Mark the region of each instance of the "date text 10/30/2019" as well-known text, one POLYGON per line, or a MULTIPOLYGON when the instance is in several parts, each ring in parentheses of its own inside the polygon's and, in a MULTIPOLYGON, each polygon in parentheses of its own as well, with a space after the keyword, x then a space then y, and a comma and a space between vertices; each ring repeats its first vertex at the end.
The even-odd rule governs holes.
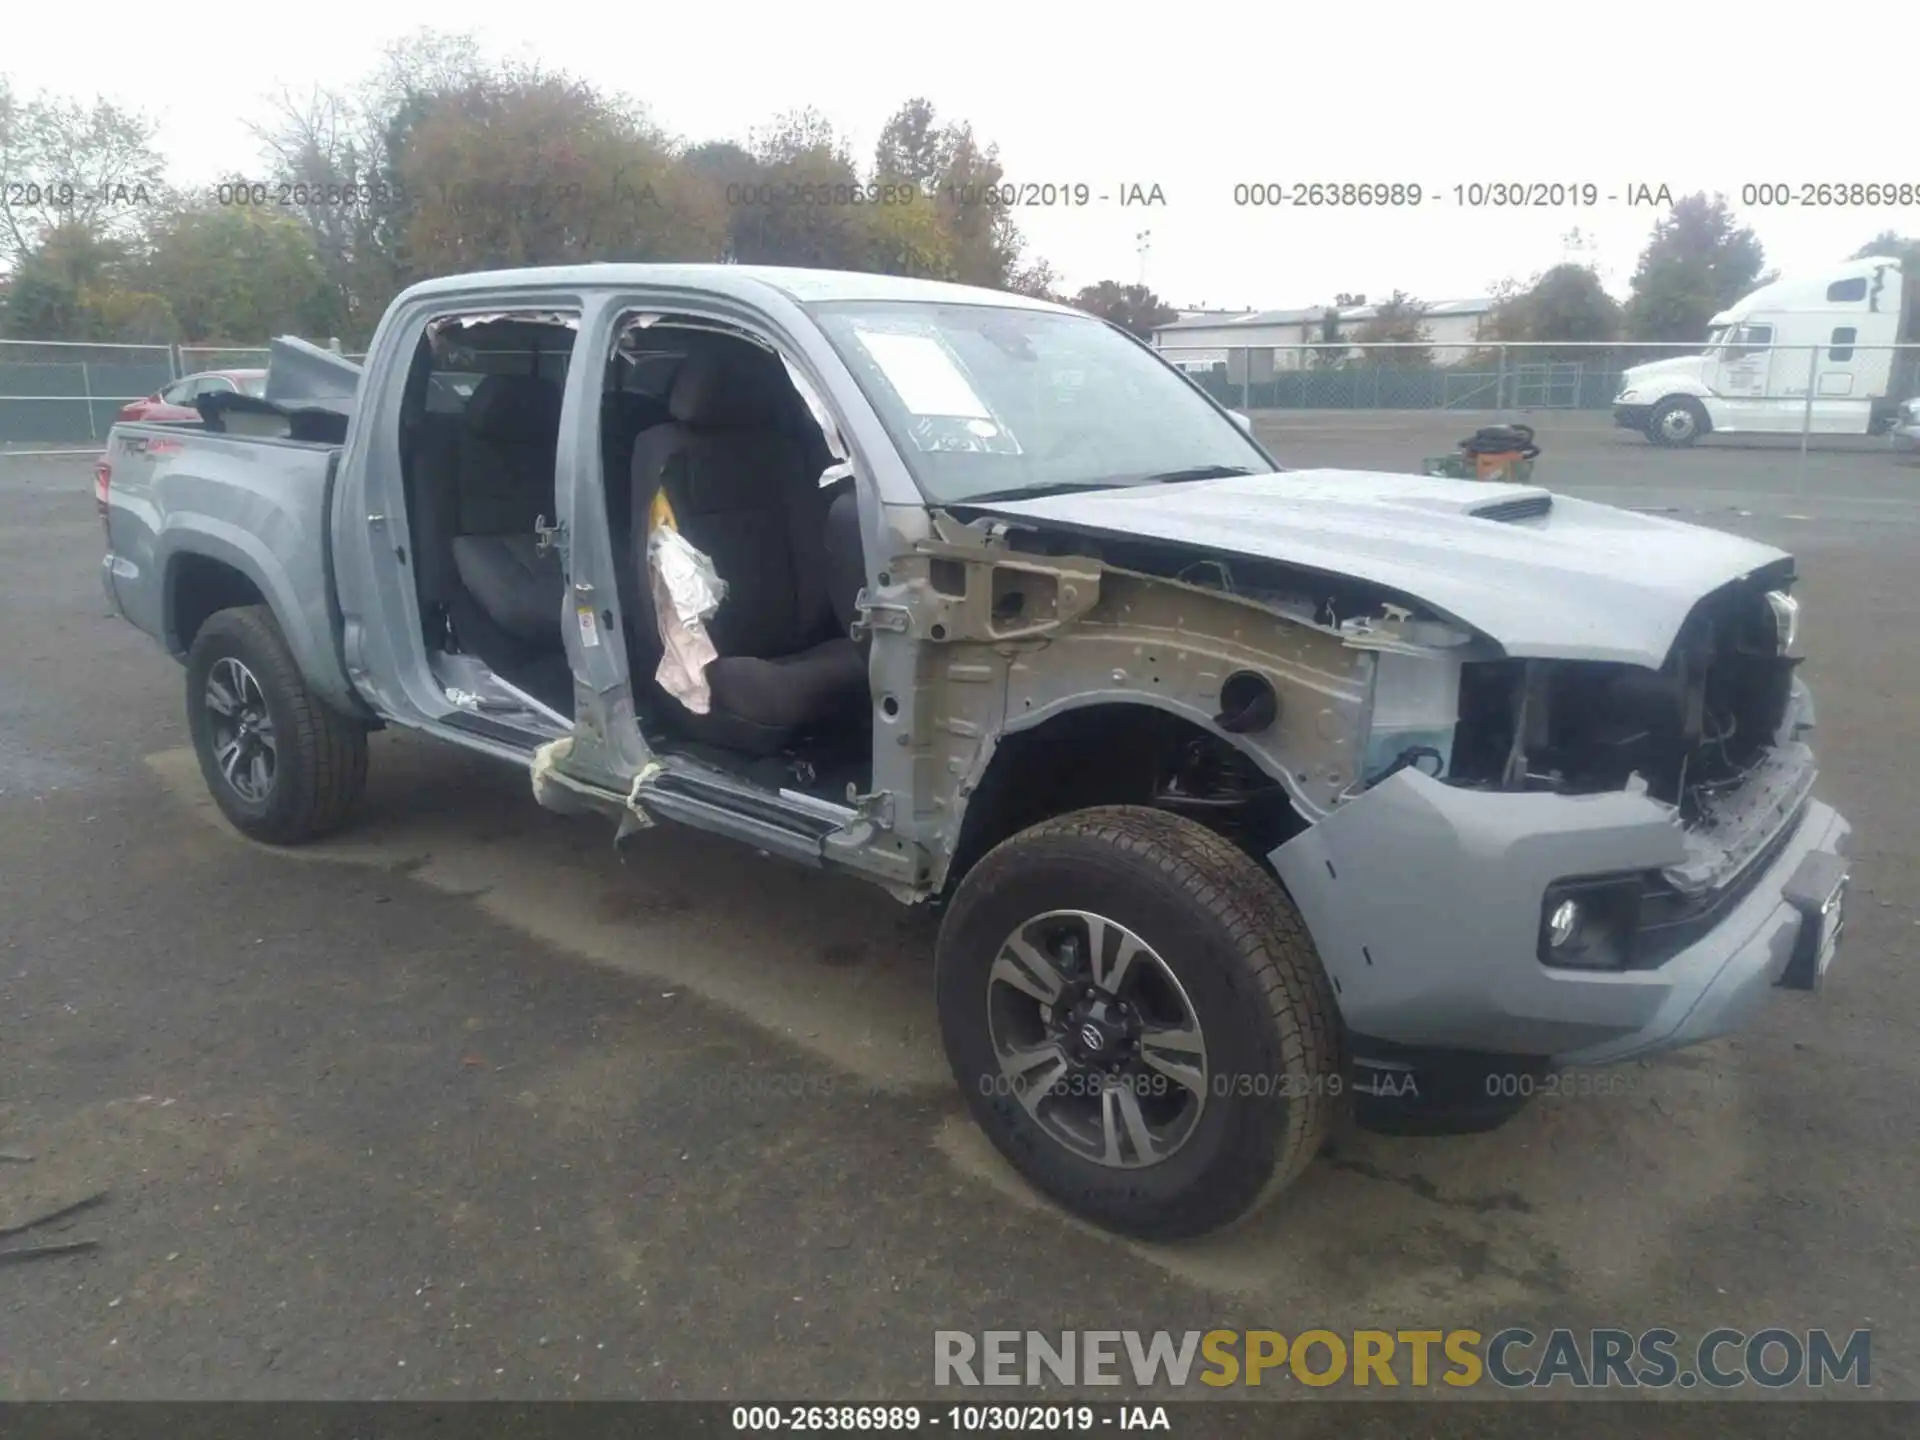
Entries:
POLYGON ((771 1404, 733 1406, 730 1417, 733 1431, 790 1433, 794 1431, 911 1433, 923 1430, 959 1433, 984 1432, 1069 1433, 1102 1430, 1169 1430, 1173 1429, 1164 1406, 1130 1404, 1106 1406, 1048 1404, 980 1404, 937 1407, 908 1404, 881 1405, 771 1404))
MULTIPOLYGON (((1230 196, 1235 206, 1257 208, 1410 208, 1439 205, 1465 209, 1592 208, 1605 204, 1639 208, 1669 208, 1677 202, 1672 186, 1661 182, 1528 181, 1516 179, 1466 182, 1436 186, 1408 181, 1247 181, 1234 185, 1230 196)), ((1738 202, 1743 208, 1905 208, 1920 204, 1920 180, 1806 182, 1781 180, 1742 184, 1738 189, 1738 202)))
POLYGON ((1663 183, 1638 182, 1605 186, 1593 181, 1478 181, 1436 186, 1407 181, 1272 181, 1246 181, 1233 186, 1230 199, 1237 207, 1278 209, 1381 208, 1414 208, 1441 205, 1464 209, 1515 208, 1588 208, 1606 204, 1646 207, 1668 207, 1675 201, 1670 187, 1663 183))

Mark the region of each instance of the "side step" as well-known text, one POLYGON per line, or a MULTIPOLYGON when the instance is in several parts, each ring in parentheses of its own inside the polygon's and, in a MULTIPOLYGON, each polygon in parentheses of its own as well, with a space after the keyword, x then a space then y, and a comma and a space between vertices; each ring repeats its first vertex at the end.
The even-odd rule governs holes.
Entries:
POLYGON ((636 798, 648 812, 728 836, 815 867, 821 866, 824 839, 857 818, 857 811, 788 791, 776 796, 718 774, 668 759, 660 770, 637 786, 636 798))

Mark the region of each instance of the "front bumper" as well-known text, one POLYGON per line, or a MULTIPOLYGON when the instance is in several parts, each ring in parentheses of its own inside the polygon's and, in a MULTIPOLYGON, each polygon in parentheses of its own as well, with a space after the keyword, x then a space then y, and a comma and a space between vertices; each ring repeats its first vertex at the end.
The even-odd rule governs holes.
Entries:
POLYGON ((1642 432, 1646 431, 1651 418, 1652 406, 1642 404, 1624 404, 1616 403, 1613 408, 1614 421, 1616 426, 1642 432))
POLYGON ((1920 451, 1920 420, 1896 425, 1892 432, 1892 442, 1897 449, 1909 451, 1920 451))
POLYGON ((1396 774, 1269 855, 1310 929, 1351 1032, 1400 1045, 1545 1057, 1567 1064, 1605 1063, 1694 1043, 1740 1028, 1776 988, 1806 988, 1812 980, 1801 944, 1811 887, 1822 876, 1844 876, 1849 824, 1829 806, 1809 799, 1750 863, 1760 869, 1735 881, 1738 898, 1717 911, 1711 926, 1658 965, 1620 972, 1548 968, 1536 958, 1541 906, 1547 886, 1564 877, 1682 866, 1692 857, 1669 808, 1625 792, 1580 797, 1476 791, 1448 786, 1411 769, 1396 774))

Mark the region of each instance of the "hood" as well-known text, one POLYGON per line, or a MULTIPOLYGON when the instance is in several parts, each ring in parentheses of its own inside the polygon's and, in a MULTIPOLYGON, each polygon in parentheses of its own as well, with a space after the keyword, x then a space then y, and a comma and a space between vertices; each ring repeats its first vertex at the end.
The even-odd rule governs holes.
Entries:
POLYGON ((1781 551, 1717 531, 1556 495, 1535 487, 1381 473, 1304 470, 1215 480, 1095 491, 962 508, 1104 536, 1157 540, 1215 554, 1246 556, 1370 582, 1407 595, 1496 641, 1510 656, 1612 661, 1658 668, 1695 603, 1721 586, 1787 558, 1781 551), (1489 509, 1520 518, 1486 518, 1489 509))
POLYGON ((1700 353, 1666 357, 1627 368, 1623 371, 1621 388, 1625 390, 1636 384, 1657 378, 1688 377, 1698 379, 1705 356, 1700 353))

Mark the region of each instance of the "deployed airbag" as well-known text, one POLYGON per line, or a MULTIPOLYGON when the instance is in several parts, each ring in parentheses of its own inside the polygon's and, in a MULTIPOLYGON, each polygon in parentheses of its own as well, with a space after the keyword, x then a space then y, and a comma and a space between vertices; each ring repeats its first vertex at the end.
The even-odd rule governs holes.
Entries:
POLYGON ((648 538, 648 558, 652 596, 663 653, 656 675, 657 682, 692 713, 705 715, 711 709, 711 694, 705 669, 719 657, 706 629, 706 622, 716 613, 728 590, 709 558, 669 524, 656 524, 648 538))

